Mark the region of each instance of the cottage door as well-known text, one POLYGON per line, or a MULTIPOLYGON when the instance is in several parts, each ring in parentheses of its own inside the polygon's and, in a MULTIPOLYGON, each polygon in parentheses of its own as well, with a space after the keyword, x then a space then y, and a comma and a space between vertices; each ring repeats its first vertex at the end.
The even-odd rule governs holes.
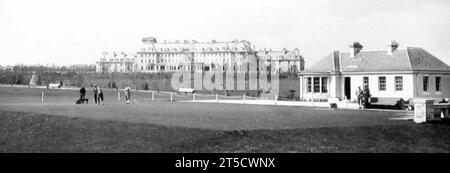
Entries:
POLYGON ((351 81, 350 79, 352 78, 348 77, 345 77, 344 80, 344 91, 345 97, 347 100, 351 100, 351 81))

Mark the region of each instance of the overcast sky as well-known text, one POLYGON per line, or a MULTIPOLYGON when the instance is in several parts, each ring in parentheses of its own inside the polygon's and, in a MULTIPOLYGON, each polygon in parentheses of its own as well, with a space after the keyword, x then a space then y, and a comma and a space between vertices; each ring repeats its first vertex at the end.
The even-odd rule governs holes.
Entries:
POLYGON ((95 63, 103 51, 129 52, 134 53, 142 47, 141 38, 147 36, 156 37, 158 41, 169 40, 189 40, 208 41, 212 39, 219 41, 228 41, 236 39, 249 41, 258 48, 289 49, 299 48, 306 59, 307 64, 311 64, 335 50, 347 51, 349 44, 353 41, 360 41, 366 50, 386 49, 387 43, 393 39, 398 41, 402 47, 409 46, 422 47, 448 64, 450 64, 450 0, 366 0, 313 0, 309 1, 291 0, 127 0, 120 1, 102 0, 0 0, 0 53, 1 65, 11 65, 19 63, 30 64, 82 64, 95 63))

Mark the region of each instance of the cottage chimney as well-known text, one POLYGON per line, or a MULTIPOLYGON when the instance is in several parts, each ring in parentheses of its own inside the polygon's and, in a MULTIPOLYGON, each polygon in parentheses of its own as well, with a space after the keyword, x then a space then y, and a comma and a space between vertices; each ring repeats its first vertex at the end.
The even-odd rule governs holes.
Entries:
POLYGON ((354 57, 362 50, 363 46, 364 45, 362 45, 358 42, 353 42, 350 46, 350 57, 354 58, 352 57, 354 57))
POLYGON ((333 54, 334 70, 336 72, 341 72, 341 65, 340 56, 340 52, 338 51, 334 51, 333 54))
POLYGON ((388 54, 387 52, 388 55, 392 55, 393 51, 394 53, 398 48, 399 47, 399 43, 394 40, 391 40, 390 44, 388 46, 388 52, 387 50, 388 54))

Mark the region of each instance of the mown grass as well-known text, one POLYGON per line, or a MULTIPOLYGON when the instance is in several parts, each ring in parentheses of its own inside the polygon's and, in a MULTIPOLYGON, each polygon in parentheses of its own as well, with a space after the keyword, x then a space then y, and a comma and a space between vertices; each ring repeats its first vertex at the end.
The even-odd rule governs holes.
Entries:
POLYGON ((367 126, 310 128, 275 130, 240 130, 230 131, 175 127, 116 121, 90 119, 7 111, 0 111, 0 152, 271 152, 401 152, 450 152, 450 126, 446 124, 422 124, 404 123, 397 125, 381 125, 367 126))

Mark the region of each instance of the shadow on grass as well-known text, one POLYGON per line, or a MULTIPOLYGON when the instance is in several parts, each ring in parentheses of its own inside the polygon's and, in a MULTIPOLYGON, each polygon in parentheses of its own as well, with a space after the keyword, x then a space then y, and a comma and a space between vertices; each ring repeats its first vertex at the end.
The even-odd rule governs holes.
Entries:
POLYGON ((427 122, 427 124, 440 125, 445 125, 450 126, 450 119, 443 119, 439 121, 433 121, 427 122))

